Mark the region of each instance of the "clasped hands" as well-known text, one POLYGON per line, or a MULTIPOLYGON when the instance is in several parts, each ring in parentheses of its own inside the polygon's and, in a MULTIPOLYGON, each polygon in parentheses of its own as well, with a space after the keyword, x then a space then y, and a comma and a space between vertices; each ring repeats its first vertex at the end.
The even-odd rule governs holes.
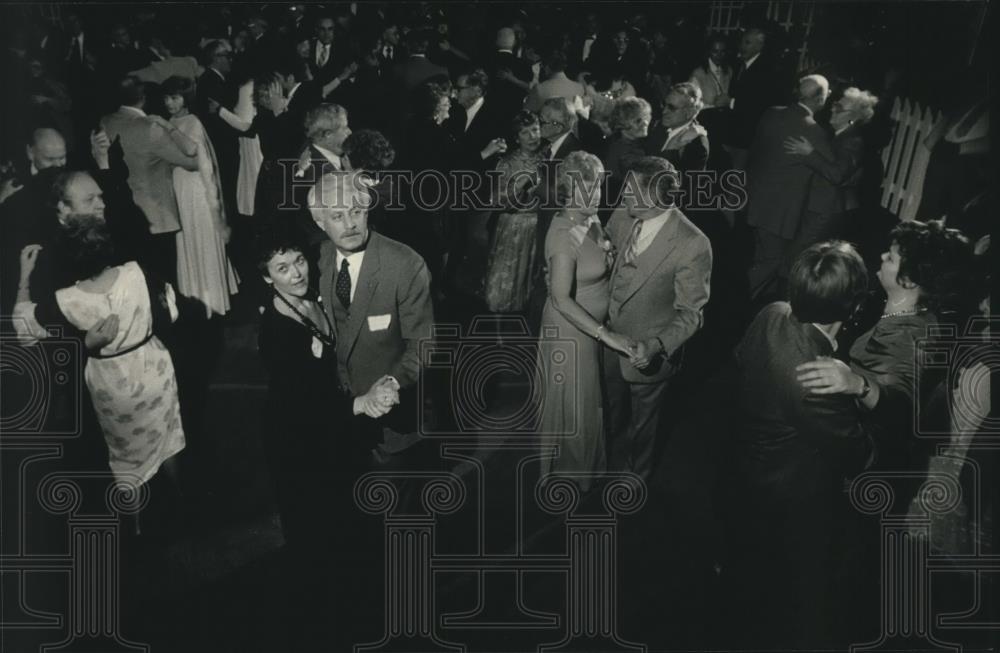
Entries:
POLYGON ((376 419, 388 413, 393 407, 399 403, 399 384, 392 376, 384 375, 373 384, 367 393, 355 399, 355 414, 363 413, 369 417, 376 419))

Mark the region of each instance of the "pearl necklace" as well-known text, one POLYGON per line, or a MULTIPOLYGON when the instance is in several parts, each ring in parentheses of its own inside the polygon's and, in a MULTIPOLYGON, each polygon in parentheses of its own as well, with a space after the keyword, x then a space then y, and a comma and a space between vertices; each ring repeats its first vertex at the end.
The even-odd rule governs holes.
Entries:
POLYGON ((899 311, 890 313, 885 313, 879 318, 881 319, 894 317, 908 315, 914 315, 919 314, 925 312, 925 309, 907 309, 899 311))

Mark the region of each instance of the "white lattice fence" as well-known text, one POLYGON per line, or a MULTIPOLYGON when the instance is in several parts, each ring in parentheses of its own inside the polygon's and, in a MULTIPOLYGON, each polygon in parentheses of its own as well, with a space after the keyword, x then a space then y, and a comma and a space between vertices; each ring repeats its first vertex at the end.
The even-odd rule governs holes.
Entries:
POLYGON ((940 113, 910 100, 896 98, 892 109, 891 118, 894 123, 892 140, 882 153, 884 172, 881 205, 893 212, 903 221, 914 219, 922 196, 923 184, 931 152, 924 143, 928 135, 942 118, 940 113))
POLYGON ((709 21, 709 31, 714 32, 728 34, 740 29, 740 18, 745 2, 737 1, 716 0, 712 2, 709 21))

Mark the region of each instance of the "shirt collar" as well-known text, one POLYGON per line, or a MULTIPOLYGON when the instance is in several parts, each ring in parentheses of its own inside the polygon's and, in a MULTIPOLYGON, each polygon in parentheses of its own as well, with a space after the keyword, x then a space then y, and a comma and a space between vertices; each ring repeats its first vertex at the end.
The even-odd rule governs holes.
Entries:
POLYGON ((667 139, 665 142, 665 144, 675 135, 687 129, 693 123, 694 119, 692 119, 676 127, 671 128, 667 128, 667 139))
POLYGON ((851 124, 847 124, 834 132, 835 137, 836 136, 842 133, 848 129, 852 126, 851 124))
POLYGON ((217 75, 224 81, 226 79, 224 75, 219 71, 213 67, 210 66, 209 69, 211 70, 217 75))
POLYGON ((644 220, 642 230, 640 234, 640 239, 646 239, 655 236, 666 223, 672 214, 673 209, 669 208, 655 217, 644 220))
POLYGON ((748 59, 744 62, 744 70, 749 69, 750 66, 759 58, 760 54, 761 53, 758 53, 748 59))
POLYGON ((553 141, 552 142, 549 147, 549 151, 553 157, 568 136, 570 132, 565 133, 553 141))
POLYGON ((499 53, 508 53, 513 54, 513 52, 511 49, 507 49, 501 48, 496 51, 499 53))
POLYGON ((357 278, 356 274, 360 269, 366 250, 364 249, 345 255, 338 248, 336 256, 336 261, 337 271, 339 271, 345 259, 348 261, 348 265, 355 280, 357 278))
POLYGON ((466 129, 468 128, 475 116, 481 109, 484 103, 484 97, 480 97, 466 110, 467 118, 466 125, 466 129))
POLYGON ((830 344, 832 348, 832 351, 836 352, 838 348, 838 344, 835 338, 833 338, 823 329, 819 325, 815 323, 811 323, 823 336, 830 344))
POLYGON ((301 85, 301 82, 297 82, 292 88, 289 92, 287 98, 286 102, 290 102, 293 96, 297 90, 301 85))
POLYGON ((721 67, 716 64, 710 57, 708 63, 709 71, 718 75, 721 71, 721 67))
POLYGON ((129 106, 125 105, 121 105, 120 109, 135 113, 145 118, 147 115, 143 110, 136 107, 129 106))
POLYGON ((339 170, 343 170, 342 162, 340 156, 327 149, 317 145, 313 144, 313 147, 318 151, 332 164, 339 170))
POLYGON ((812 110, 801 102, 796 103, 805 110, 811 118, 814 115, 812 110))

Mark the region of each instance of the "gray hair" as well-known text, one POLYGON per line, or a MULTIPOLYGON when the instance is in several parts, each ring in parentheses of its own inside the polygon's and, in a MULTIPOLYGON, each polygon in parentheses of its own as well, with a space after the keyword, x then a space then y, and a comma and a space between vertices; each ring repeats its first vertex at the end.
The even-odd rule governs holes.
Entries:
POLYGON ((346 125, 348 118, 347 110, 340 105, 328 103, 324 103, 310 110, 306 115, 304 121, 304 126, 307 139, 313 141, 325 131, 336 129, 335 124, 337 120, 342 119, 346 125))
POLYGON ((307 199, 307 205, 314 220, 318 223, 322 218, 325 211, 331 211, 337 213, 345 211, 355 207, 362 207, 367 208, 371 205, 372 199, 367 180, 362 174, 355 172, 331 172, 322 176, 309 191, 307 199))
POLYGON ((645 100, 638 97, 627 97, 616 100, 610 116, 609 123, 613 130, 622 130, 628 128, 634 122, 640 118, 645 117, 651 120, 651 105, 645 100))
POLYGON ((591 191, 593 187, 601 184, 604 172, 604 166, 598 157, 582 150, 577 150, 567 155, 559 165, 557 170, 555 187, 557 200, 560 206, 564 205, 574 197, 573 191, 580 183, 585 184, 585 191, 591 191))
POLYGON ((869 121, 874 115, 874 109, 878 102, 878 97, 871 93, 860 89, 856 87, 849 87, 843 93, 842 101, 844 105, 845 110, 855 114, 857 122, 863 123, 869 121))
POLYGON ((543 104, 539 113, 546 108, 557 110, 560 114, 560 118, 563 125, 567 130, 571 130, 576 126, 577 120, 577 116, 568 99, 561 97, 548 98, 543 104))
POLYGON ((813 74, 800 77, 797 90, 797 96, 799 100, 807 100, 816 99, 829 92, 829 82, 824 76, 816 74, 813 74))

